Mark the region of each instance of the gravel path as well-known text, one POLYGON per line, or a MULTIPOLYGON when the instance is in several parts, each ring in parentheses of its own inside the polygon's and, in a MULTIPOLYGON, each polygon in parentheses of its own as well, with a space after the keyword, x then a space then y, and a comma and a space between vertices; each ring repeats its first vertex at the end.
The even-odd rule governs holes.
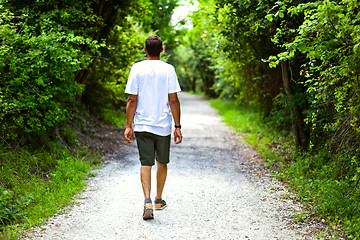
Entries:
MULTIPOLYGON (((85 239, 234 239, 315 239, 314 234, 322 227, 315 224, 295 224, 293 216, 301 209, 299 204, 291 200, 290 195, 280 183, 270 177, 260 166, 257 153, 250 147, 241 141, 241 138, 222 122, 215 110, 211 108, 206 99, 181 92, 180 97, 182 108, 183 143, 172 147, 168 175, 163 197, 168 202, 168 207, 161 211, 155 211, 155 220, 142 221, 143 198, 139 175, 139 165, 136 145, 126 145, 124 154, 121 158, 109 156, 107 164, 101 169, 97 170, 98 176, 90 179, 87 190, 82 193, 77 201, 81 203, 68 208, 63 214, 50 218, 47 224, 33 230, 31 239, 85 239), (256 176, 256 172, 261 172, 261 176, 256 176)), ((154 198, 156 168, 153 167, 153 188, 152 195, 154 198)))

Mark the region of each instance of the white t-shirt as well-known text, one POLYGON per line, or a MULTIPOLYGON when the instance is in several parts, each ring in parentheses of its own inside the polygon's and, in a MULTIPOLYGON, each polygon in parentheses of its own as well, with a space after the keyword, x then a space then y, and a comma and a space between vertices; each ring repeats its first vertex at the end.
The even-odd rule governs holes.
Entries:
POLYGON ((134 131, 143 132, 150 132, 162 136, 166 136, 171 134, 172 116, 168 100, 168 94, 173 93, 180 92, 181 90, 174 67, 171 65, 160 60, 144 60, 134 64, 131 69, 125 91, 125 93, 137 95, 138 101, 134 119, 134 131))

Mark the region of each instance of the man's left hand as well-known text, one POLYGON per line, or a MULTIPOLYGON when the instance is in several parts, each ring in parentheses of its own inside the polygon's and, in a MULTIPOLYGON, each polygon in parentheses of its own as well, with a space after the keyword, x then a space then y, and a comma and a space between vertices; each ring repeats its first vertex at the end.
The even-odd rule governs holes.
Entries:
POLYGON ((180 129, 178 128, 177 127, 174 131, 174 140, 175 144, 178 144, 182 142, 182 134, 180 129))

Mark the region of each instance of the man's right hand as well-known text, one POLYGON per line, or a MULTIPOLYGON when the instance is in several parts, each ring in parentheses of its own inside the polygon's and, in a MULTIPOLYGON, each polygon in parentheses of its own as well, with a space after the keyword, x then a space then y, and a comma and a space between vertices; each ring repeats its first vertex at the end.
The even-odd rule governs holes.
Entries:
POLYGON ((129 144, 133 143, 131 142, 134 141, 135 137, 134 139, 134 133, 132 128, 127 127, 125 130, 124 135, 126 140, 129 144))

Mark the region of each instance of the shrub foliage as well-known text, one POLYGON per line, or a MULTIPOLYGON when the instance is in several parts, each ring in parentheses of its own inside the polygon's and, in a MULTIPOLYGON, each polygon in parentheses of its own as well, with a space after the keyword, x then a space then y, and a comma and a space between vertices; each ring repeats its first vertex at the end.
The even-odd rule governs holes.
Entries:
MULTIPOLYGON (((90 112, 104 121, 119 125, 123 123, 126 96, 124 90, 130 67, 134 62, 144 59, 143 47, 145 38, 151 33, 159 32, 164 39, 170 53, 176 46, 175 34, 170 23, 171 14, 177 4, 177 0, 130 1, 126 0, 81 0, 77 1, 37 0, 0 0, 0 182, 0 231, 0 239, 13 237, 11 227, 36 224, 71 201, 71 197, 85 186, 83 179, 89 175, 90 163, 84 160, 89 154, 85 149, 84 154, 78 153, 76 134, 73 129, 88 119, 80 119, 90 112)), ((162 58, 167 59, 171 56, 167 51, 162 58)))
MULTIPOLYGON (((192 14, 194 25, 192 29, 187 30, 183 45, 178 51, 190 61, 178 61, 183 64, 180 72, 185 86, 190 90, 209 88, 222 97, 233 99, 239 104, 256 106, 262 110, 262 116, 280 130, 288 131, 292 134, 298 153, 297 158, 293 160, 297 167, 291 167, 288 172, 295 179, 300 179, 295 185, 306 187, 312 185, 316 191, 312 192, 318 200, 319 212, 331 219, 341 219, 349 236, 359 237, 358 219, 351 212, 357 212, 360 172, 360 115, 359 68, 360 60, 359 25, 360 17, 358 0, 319 1, 299 0, 286 1, 270 0, 199 0, 199 11, 192 14), (340 202, 346 202, 353 207, 344 207, 340 202), (190 74, 184 69, 194 69, 194 74, 190 74), (333 197, 333 201, 328 201, 326 194, 333 197), (303 180, 309 182, 298 185, 303 180), (320 180, 318 174, 325 178, 320 180), (335 208, 341 212, 336 213, 335 208)), ((212 91, 206 90, 208 95, 213 96, 212 91)))

